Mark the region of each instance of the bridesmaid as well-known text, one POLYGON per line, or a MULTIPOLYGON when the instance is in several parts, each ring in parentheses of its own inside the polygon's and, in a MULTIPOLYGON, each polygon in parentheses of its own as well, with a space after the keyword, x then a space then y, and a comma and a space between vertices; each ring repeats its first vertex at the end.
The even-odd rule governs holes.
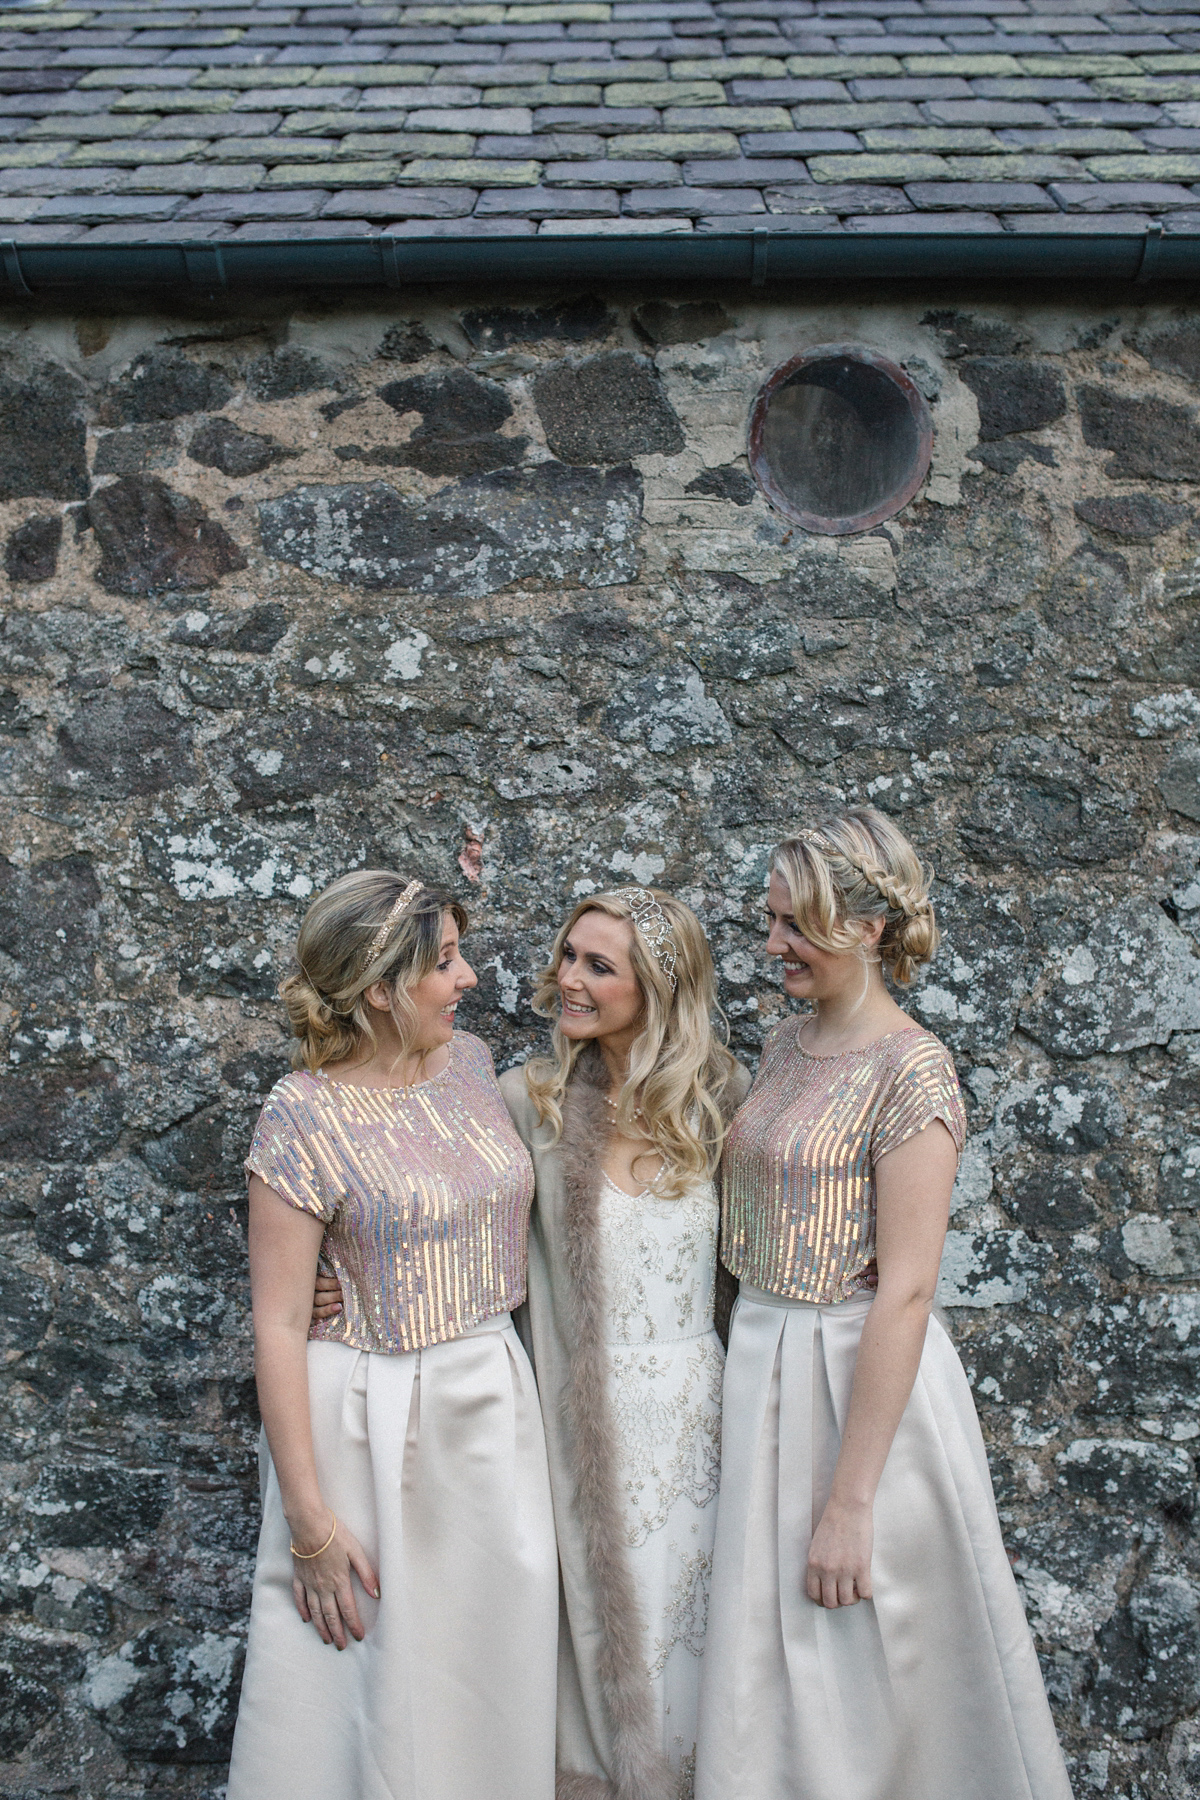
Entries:
POLYGON ((295 1037, 294 1070, 268 1096, 250 1149, 250 1251, 257 1376, 266 1440, 263 1523, 255 1575, 247 1661, 228 1789, 229 1800, 550 1800, 554 1789, 556 1572, 552 1509, 537 1391, 509 1311, 524 1299, 532 1167, 501 1100, 487 1048, 453 1026, 457 1003, 476 978, 458 950, 465 913, 440 893, 380 870, 342 876, 311 905, 298 936, 297 969, 282 988, 295 1037), (339 1278, 345 1303, 336 1321, 308 1328, 319 1253, 339 1278))
POLYGON ((884 969, 901 985, 934 953, 938 937, 925 874, 909 841, 882 814, 865 807, 828 820, 777 847, 768 894, 768 953, 782 958, 785 992, 811 1007, 770 1034, 752 1092, 725 1145, 723 1257, 742 1284, 731 1327, 725 1386, 723 1469, 700 1724, 697 1800, 1070 1800, 1070 1789, 1021 1604, 1002 1541, 978 1421, 961 1363, 932 1309, 964 1117, 952 1059, 936 1038, 911 1022, 886 991, 884 969))
POLYGON ((558 1800, 692 1800, 696 1723, 718 1486, 722 1346, 714 1328, 718 1214, 714 1175, 729 1117, 750 1083, 714 1032, 715 978, 707 940, 691 909, 665 893, 634 887, 591 896, 576 907, 559 933, 534 997, 535 1010, 554 1020, 551 1055, 504 1073, 499 1085, 536 1168, 536 1199, 530 1249, 528 1321, 547 1437, 562 1579, 558 1725, 558 1800))
MULTIPOLYGON (((502 1075, 500 1086, 521 1137, 532 1151, 537 1183, 524 1322, 532 1344, 548 1444, 562 1579, 558 1709, 558 1800, 692 1800, 699 1683, 716 1513, 723 1349, 714 1327, 718 1209, 713 1177, 728 1119, 750 1082, 714 1033, 715 981, 708 945, 695 914, 665 893, 633 888, 593 896, 576 907, 559 934, 535 995, 535 1009, 554 1020, 552 1055, 502 1075)), ((314 1317, 336 1316, 337 1284, 320 1279, 314 1317)))

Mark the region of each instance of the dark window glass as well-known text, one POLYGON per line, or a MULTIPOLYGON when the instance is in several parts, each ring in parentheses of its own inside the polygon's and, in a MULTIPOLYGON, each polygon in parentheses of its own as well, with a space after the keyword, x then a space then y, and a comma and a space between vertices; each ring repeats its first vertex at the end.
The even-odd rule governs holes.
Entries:
POLYGON ((773 505, 812 532, 836 535, 865 530, 900 510, 916 492, 927 470, 932 446, 931 424, 925 401, 902 370, 870 351, 843 346, 824 346, 804 353, 774 372, 758 396, 751 422, 750 460, 757 480, 773 505))

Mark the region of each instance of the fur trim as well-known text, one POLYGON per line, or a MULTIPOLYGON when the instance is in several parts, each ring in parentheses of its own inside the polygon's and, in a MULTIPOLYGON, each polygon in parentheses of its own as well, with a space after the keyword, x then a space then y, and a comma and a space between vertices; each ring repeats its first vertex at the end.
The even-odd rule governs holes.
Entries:
POLYGON ((564 1125, 559 1149, 565 1190, 565 1260, 571 1278, 575 1336, 565 1400, 576 1462, 576 1503, 584 1533, 602 1637, 596 1668, 612 1731, 611 1761, 612 1785, 567 1771, 560 1776, 559 1800, 674 1800, 676 1787, 657 1740, 645 1650, 646 1638, 627 1551, 616 1474, 618 1456, 605 1367, 605 1297, 600 1277, 599 1180, 609 1125, 602 1087, 603 1067, 594 1051, 580 1057, 563 1107, 564 1125))
POLYGON ((559 1770, 556 1776, 555 1800, 615 1800, 616 1791, 610 1783, 602 1778, 574 1771, 559 1770))

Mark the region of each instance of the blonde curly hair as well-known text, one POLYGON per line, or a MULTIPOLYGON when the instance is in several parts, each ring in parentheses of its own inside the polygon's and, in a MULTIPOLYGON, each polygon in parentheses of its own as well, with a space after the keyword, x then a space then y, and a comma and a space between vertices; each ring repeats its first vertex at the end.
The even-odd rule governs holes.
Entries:
POLYGON ((819 949, 841 953, 862 951, 861 937, 850 928, 855 922, 883 919, 885 925, 877 948, 884 967, 898 985, 909 985, 920 965, 931 960, 941 939, 929 893, 933 873, 923 866, 912 843, 890 819, 873 807, 857 807, 827 818, 777 845, 771 863, 788 887, 794 921, 802 934, 819 949))
POLYGON ((661 890, 648 890, 665 916, 675 950, 674 985, 634 924, 630 900, 621 892, 598 893, 578 903, 559 932, 532 999, 535 1012, 554 1021, 551 1056, 532 1059, 525 1067, 526 1082, 541 1122, 550 1122, 555 1143, 562 1132, 562 1103, 578 1061, 592 1040, 571 1040, 561 1032, 558 975, 565 944, 580 918, 593 911, 631 924, 630 958, 644 1001, 642 1028, 632 1047, 626 1078, 617 1102, 615 1121, 624 1134, 638 1136, 640 1127, 662 1159, 663 1169, 653 1186, 662 1199, 677 1199, 692 1181, 712 1175, 719 1159, 727 1126, 720 1100, 736 1064, 714 1026, 714 1015, 720 1018, 711 952, 700 921, 687 905, 661 890), (642 1116, 635 1125, 635 1105, 642 1116))

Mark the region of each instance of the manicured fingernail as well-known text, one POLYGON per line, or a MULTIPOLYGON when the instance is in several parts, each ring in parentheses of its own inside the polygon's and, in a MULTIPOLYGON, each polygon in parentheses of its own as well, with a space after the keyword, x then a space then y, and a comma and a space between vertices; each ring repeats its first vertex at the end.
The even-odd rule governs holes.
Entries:
POLYGON ((374 1597, 378 1600, 380 1597, 380 1590, 378 1586, 373 1590, 374 1597))

